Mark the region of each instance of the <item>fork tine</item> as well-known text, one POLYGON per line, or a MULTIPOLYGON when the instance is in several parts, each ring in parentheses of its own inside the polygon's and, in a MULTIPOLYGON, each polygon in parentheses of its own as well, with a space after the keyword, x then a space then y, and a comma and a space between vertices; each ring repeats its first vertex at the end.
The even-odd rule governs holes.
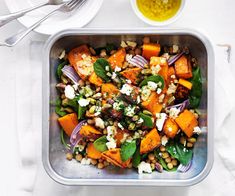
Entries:
POLYGON ((67 2, 66 5, 69 6, 70 6, 77 2, 79 0, 71 0, 67 2))
POLYGON ((76 3, 71 6, 70 5, 70 9, 75 9, 77 7, 82 6, 85 2, 87 0, 78 0, 80 1, 76 1, 78 2, 76 3))

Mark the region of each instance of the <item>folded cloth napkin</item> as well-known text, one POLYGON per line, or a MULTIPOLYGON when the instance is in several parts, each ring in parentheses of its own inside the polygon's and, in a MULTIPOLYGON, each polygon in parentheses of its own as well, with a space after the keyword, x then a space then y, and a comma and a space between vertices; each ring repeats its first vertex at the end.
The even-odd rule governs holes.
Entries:
MULTIPOLYGON (((18 74, 16 90, 17 106, 16 110, 17 116, 17 120, 18 134, 20 146, 20 153, 22 161, 22 175, 20 179, 19 190, 19 196, 42 195, 63 195, 67 194, 72 195, 77 195, 78 191, 82 195, 89 195, 94 189, 90 189, 83 187, 65 187, 54 182, 44 173, 41 161, 41 106, 42 102, 41 95, 41 85, 42 79, 41 64, 42 50, 43 44, 40 42, 31 42, 30 49, 30 63, 28 66, 24 65, 18 74), (24 112, 22 116, 22 111, 24 112)), ((226 48, 215 46, 215 55, 216 59, 215 72, 215 127, 215 143, 216 155, 215 159, 217 162, 215 168, 220 161, 224 164, 224 168, 220 163, 220 168, 227 172, 229 177, 229 171, 235 176, 235 159, 231 150, 235 148, 235 144, 233 141, 235 137, 235 133, 232 129, 232 115, 235 116, 235 103, 233 87, 235 80, 232 74, 231 65, 225 60, 227 59, 226 48), (233 113, 231 114, 232 109, 233 109, 233 113)), ((198 186, 206 187, 213 191, 215 185, 206 182, 198 186)), ((195 195, 192 193, 200 193, 201 189, 196 187, 188 189, 186 191, 192 191, 190 195, 195 195)), ((129 191, 140 191, 140 189, 132 188, 134 189, 124 189, 123 195, 129 191)), ((116 193, 113 188, 106 188, 107 193, 117 194, 116 193)), ((234 185, 235 179, 226 184, 225 186, 230 187, 234 185)), ((103 187, 101 191, 97 186, 96 190, 98 195, 103 192, 103 187)), ((216 172, 212 172, 212 176, 214 176, 216 172)), ((164 190, 165 195, 169 195, 164 190)), ((214 195, 219 195, 219 192, 214 195)))

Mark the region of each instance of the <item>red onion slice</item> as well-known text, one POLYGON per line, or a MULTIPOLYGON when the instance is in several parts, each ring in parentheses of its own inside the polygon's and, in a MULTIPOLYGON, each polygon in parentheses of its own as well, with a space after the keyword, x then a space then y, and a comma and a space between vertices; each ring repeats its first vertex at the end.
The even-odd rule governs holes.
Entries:
POLYGON ((144 68, 145 65, 148 64, 148 61, 143 57, 139 55, 137 55, 135 56, 127 62, 129 62, 129 63, 135 66, 140 68, 144 68))
POLYGON ((192 161, 191 161, 186 165, 184 165, 180 164, 177 169, 178 172, 180 172, 184 173, 188 171, 191 167, 192 165, 192 161))
POLYGON ((176 55, 172 56, 168 59, 168 64, 169 66, 175 63, 185 52, 184 51, 176 55))
POLYGON ((187 108, 188 107, 190 103, 188 98, 187 100, 186 100, 183 102, 179 104, 166 107, 166 110, 170 110, 172 108, 176 108, 180 110, 181 113, 185 108, 187 108))
POLYGON ((68 78, 72 80, 74 84, 78 84, 79 77, 78 75, 72 66, 66 66, 68 65, 64 66, 62 70, 63 74, 67 76, 68 78))
POLYGON ((80 122, 74 129, 70 137, 71 149, 73 150, 74 148, 78 143, 82 137, 83 136, 79 133, 81 129, 81 128, 86 121, 84 120, 80 122))

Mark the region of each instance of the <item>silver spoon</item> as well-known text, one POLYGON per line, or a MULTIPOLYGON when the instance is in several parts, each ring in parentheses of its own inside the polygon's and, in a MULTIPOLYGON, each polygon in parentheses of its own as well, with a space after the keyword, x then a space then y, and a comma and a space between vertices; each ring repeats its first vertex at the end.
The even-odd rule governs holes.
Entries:
POLYGON ((23 16, 27 13, 34 10, 44 6, 51 5, 58 5, 64 3, 64 0, 48 0, 48 2, 39 4, 39 5, 31 7, 32 8, 29 8, 13 13, 6 15, 0 16, 0 27, 3 26, 9 22, 23 16))

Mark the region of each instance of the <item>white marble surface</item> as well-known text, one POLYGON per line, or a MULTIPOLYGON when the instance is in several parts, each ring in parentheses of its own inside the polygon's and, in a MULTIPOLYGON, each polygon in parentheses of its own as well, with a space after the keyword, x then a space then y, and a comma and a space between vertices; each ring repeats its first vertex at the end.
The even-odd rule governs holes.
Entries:
MULTIPOLYGON (((34 195, 38 196, 61 195, 88 195, 92 194, 101 195, 163 195, 167 196, 173 195, 178 196, 210 194, 214 196, 231 195, 235 195, 235 164, 234 159, 229 159, 233 156, 231 148, 226 151, 226 145, 233 146, 234 136, 234 129, 235 109, 229 108, 227 110, 231 109, 232 113, 228 114, 224 126, 221 138, 219 129, 215 136, 215 160, 213 168, 210 174, 203 182, 191 187, 183 187, 179 188, 173 187, 158 187, 152 188, 130 187, 67 187, 56 183, 48 177, 43 168, 40 160, 41 134, 41 72, 40 51, 35 54, 35 51, 39 50, 41 45, 47 38, 47 36, 32 33, 18 45, 13 48, 6 48, 0 47, 0 66, 1 70, 0 89, 0 130, 1 134, 0 151, 1 158, 0 165, 0 195, 5 196, 20 195, 18 191, 20 187, 24 187, 26 191, 20 193, 23 195, 34 195), (28 146, 27 138, 31 133, 34 137, 35 146, 28 146), (28 167, 32 167, 30 171, 23 169, 28 167), (27 182, 27 179, 32 179, 32 183, 27 182)), ((235 75, 235 58, 233 54, 233 50, 235 46, 235 25, 234 21, 235 15, 234 9, 235 5, 235 0, 188 0, 184 11, 180 19, 170 27, 192 28, 200 31, 209 36, 216 49, 216 44, 230 44, 232 48, 231 62, 225 66, 226 54, 222 51, 216 52, 217 62, 216 66, 224 66, 224 69, 228 69, 235 75)), ((104 4, 95 19, 86 26, 89 27, 122 28, 149 27, 136 17, 132 11, 128 0, 104 0, 104 4)), ((18 22, 14 22, 0 29, 0 41, 22 27, 18 22)), ((0 14, 8 13, 7 9, 3 0, 0 0, 0 14)), ((220 109, 224 109, 223 105, 219 105, 220 109)))

